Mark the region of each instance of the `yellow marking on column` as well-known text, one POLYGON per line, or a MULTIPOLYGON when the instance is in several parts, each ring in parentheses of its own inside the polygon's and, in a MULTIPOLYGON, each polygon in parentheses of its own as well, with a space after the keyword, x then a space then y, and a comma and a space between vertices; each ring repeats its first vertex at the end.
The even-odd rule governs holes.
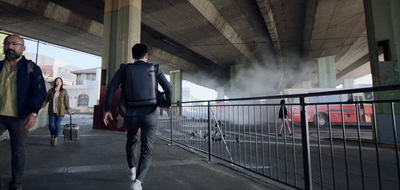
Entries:
POLYGON ((104 12, 107 13, 112 11, 112 8, 113 0, 105 0, 105 5, 104 12))
POLYGON ((142 0, 120 0, 119 9, 126 6, 132 6, 139 10, 141 10, 142 6, 142 0))
POLYGON ((105 0, 105 13, 113 11, 115 11, 119 10, 124 7, 129 6, 135 7, 136 9, 141 10, 142 6, 142 0, 105 0))

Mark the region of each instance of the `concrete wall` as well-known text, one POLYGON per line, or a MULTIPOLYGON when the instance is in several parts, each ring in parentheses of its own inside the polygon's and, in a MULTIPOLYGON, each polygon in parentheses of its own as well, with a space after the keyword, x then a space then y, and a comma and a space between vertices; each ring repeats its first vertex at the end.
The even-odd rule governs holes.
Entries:
POLYGON ((100 80, 101 76, 100 71, 101 73, 101 68, 97 68, 99 69, 96 69, 96 80, 94 81, 84 80, 82 85, 64 86, 65 89, 67 89, 69 95, 69 99, 70 107, 74 108, 78 107, 78 99, 79 95, 84 94, 88 96, 89 96, 89 102, 87 107, 92 107, 93 109, 94 105, 98 105, 100 90, 100 80))
POLYGON ((68 91, 69 97, 69 101, 70 107, 78 107, 78 101, 79 95, 85 94, 84 95, 89 97, 88 107, 93 107, 98 104, 99 88, 97 88, 98 81, 84 81, 84 84, 82 85, 67 86, 63 87, 68 91))

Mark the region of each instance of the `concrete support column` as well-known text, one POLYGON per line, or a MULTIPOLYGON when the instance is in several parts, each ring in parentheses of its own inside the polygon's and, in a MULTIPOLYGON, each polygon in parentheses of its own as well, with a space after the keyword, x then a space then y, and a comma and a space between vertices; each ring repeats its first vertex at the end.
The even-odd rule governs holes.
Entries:
POLYGON ((224 87, 218 87, 217 90, 217 95, 216 99, 224 99, 225 95, 224 87))
MULTIPOLYGON (((182 70, 177 70, 173 71, 170 71, 170 81, 172 86, 173 92, 172 102, 182 102, 182 70)), ((182 112, 181 109, 179 109, 178 113, 180 116, 182 112)))
POLYGON ((302 88, 312 88, 312 81, 308 80, 309 81, 303 81, 302 84, 302 88))
POLYGON ((365 11, 367 32, 372 79, 373 79, 373 86, 382 86, 400 84, 399 62, 400 58, 400 1, 384 0, 380 1, 370 0, 364 0, 365 11), (383 55, 381 60, 377 57, 383 55))
POLYGON ((335 62, 335 56, 329 56, 325 57, 322 57, 317 59, 318 61, 318 67, 319 83, 319 87, 322 88, 336 88, 336 81, 335 62))
MULTIPOLYGON (((140 42, 141 22, 141 14, 142 0, 105 0, 103 30, 102 64, 100 85, 103 86, 107 85, 111 80, 115 73, 119 68, 121 63, 128 63, 133 62, 131 50, 133 45, 140 42)), ((104 102, 99 102, 100 105, 96 105, 94 108, 93 128, 104 128, 102 123, 103 111, 103 106, 104 102)), ((108 125, 108 129, 113 130, 119 130, 124 128, 119 128, 120 124, 114 124, 108 125)), ((114 118, 116 119, 121 117, 116 110, 110 110, 114 118)), ((99 100, 104 100, 105 92, 106 88, 101 88, 100 96, 101 96, 99 100)), ((119 96, 118 99, 114 99, 113 105, 118 105, 119 101, 119 96)))
POLYGON ((105 85, 108 84, 115 73, 118 70, 121 63, 129 63, 133 61, 131 50, 132 46, 136 43, 140 43, 141 21, 141 14, 142 0, 105 0, 104 26, 103 37, 102 69, 102 76, 101 85, 105 85))
POLYGON ((348 78, 344 79, 343 83, 343 87, 346 88, 354 88, 354 79, 352 78, 348 78))
MULTIPOLYGON (((367 34, 372 78, 374 87, 378 86, 382 86, 400 84, 400 75, 399 71, 400 53, 400 1, 390 0, 384 0, 380 1, 372 0, 364 0, 367 34), (382 59, 377 58, 382 56, 382 59)), ((391 106, 388 104, 376 104, 376 119, 378 135, 378 142, 394 143, 393 128, 391 106)), ((374 100, 391 99, 400 99, 400 93, 396 92, 391 92, 374 93, 374 100)), ((400 107, 395 106, 395 118, 398 132, 400 129, 400 107)), ((400 134, 397 132, 397 138, 400 138, 400 134)))
MULTIPOLYGON (((354 79, 350 78, 346 78, 345 80, 344 78, 343 84, 343 88, 354 88, 354 79)), ((353 100, 353 95, 351 94, 346 95, 348 96, 348 100, 353 100)))
POLYGON ((240 76, 240 73, 244 73, 242 72, 246 70, 245 64, 237 64, 239 65, 234 65, 230 66, 230 91, 233 92, 234 92, 234 94, 230 93, 236 97, 243 97, 242 94, 243 94, 242 89, 247 89, 243 86, 243 82, 241 81, 240 81, 242 76, 240 76))

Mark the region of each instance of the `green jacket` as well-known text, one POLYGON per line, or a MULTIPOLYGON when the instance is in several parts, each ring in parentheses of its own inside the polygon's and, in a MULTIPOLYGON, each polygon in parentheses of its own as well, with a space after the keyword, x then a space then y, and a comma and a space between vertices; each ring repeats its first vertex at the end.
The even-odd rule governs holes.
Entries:
MULTIPOLYGON (((63 90, 61 90, 59 95, 58 97, 57 116, 64 116, 66 112, 66 110, 68 110, 70 109, 69 102, 69 97, 67 92, 64 88, 63 90)), ((48 111, 48 115, 54 115, 53 106, 54 93, 55 94, 54 88, 51 88, 47 93, 47 95, 42 107, 43 109, 49 102, 48 111)))

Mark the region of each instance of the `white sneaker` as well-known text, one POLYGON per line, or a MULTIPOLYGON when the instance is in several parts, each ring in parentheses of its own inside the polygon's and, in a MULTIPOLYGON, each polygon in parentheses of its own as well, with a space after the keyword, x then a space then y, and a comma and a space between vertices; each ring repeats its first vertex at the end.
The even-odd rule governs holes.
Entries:
POLYGON ((137 180, 134 180, 130 187, 130 190, 142 190, 142 188, 141 181, 140 181, 136 179, 137 180))
POLYGON ((130 178, 132 181, 136 179, 136 169, 134 166, 133 168, 129 168, 129 172, 130 178))

